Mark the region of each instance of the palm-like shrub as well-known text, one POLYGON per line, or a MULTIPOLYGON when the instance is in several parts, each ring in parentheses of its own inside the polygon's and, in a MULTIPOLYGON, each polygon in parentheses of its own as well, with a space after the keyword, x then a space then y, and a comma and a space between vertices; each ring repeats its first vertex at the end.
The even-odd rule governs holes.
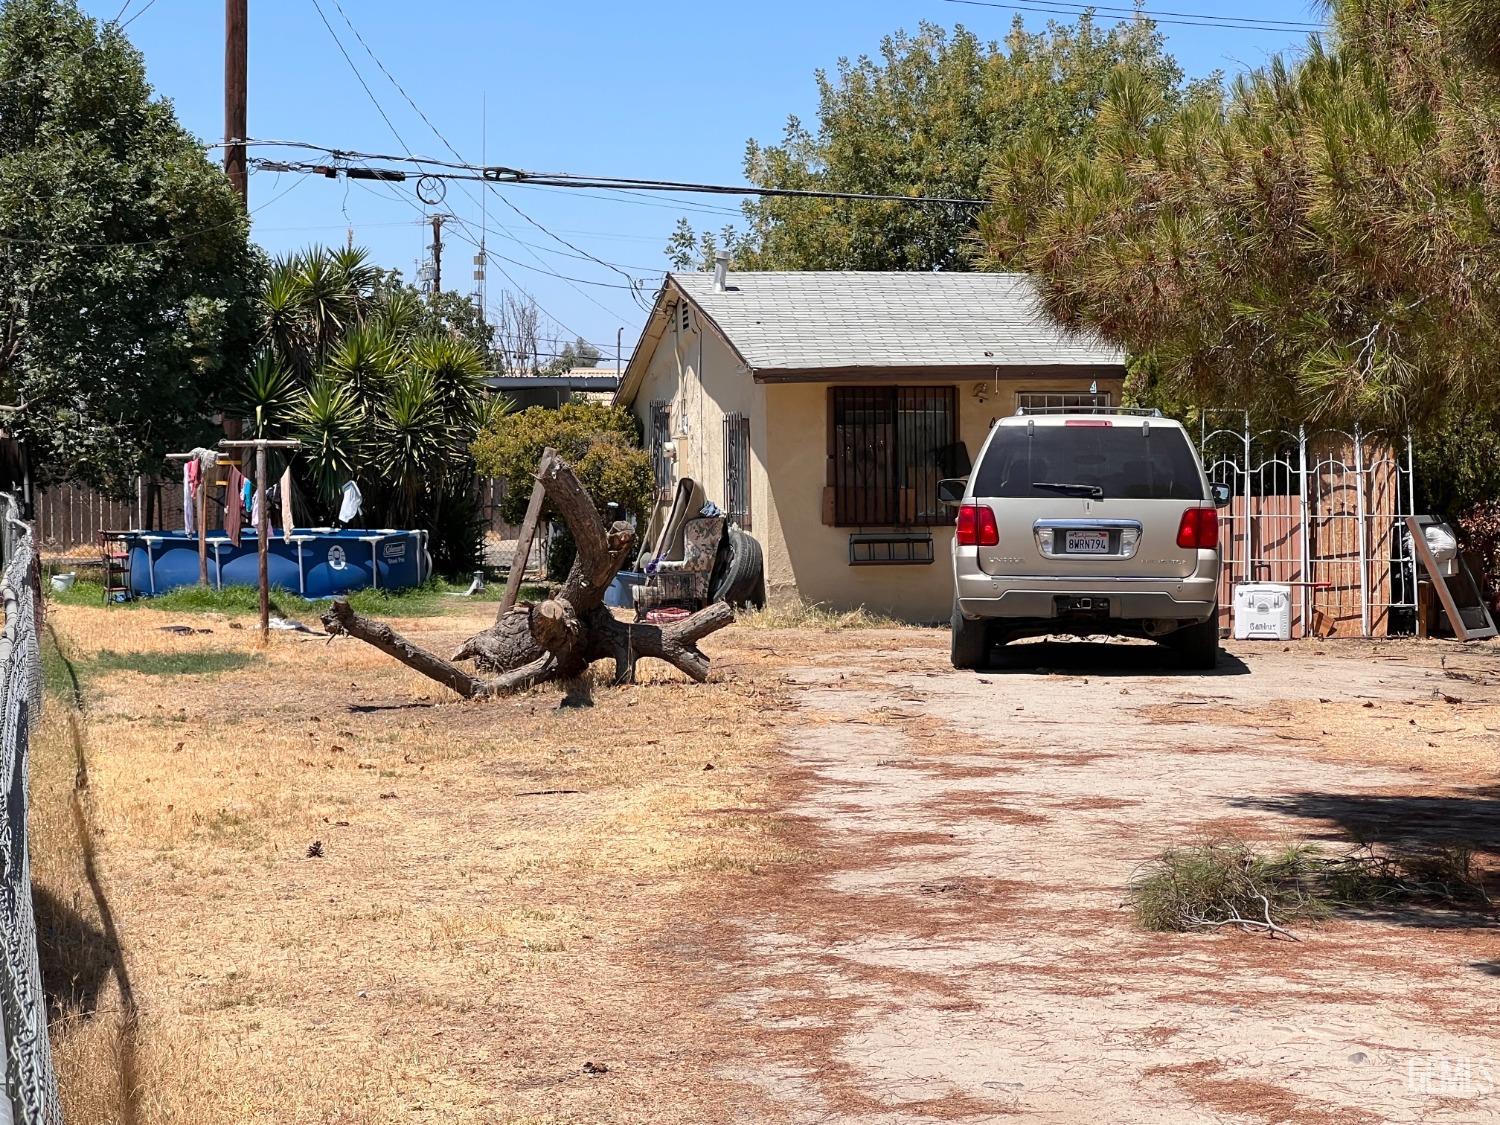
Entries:
POLYGON ((503 397, 489 395, 484 380, 490 369, 488 354, 472 338, 444 326, 443 317, 414 290, 371 266, 362 250, 315 248, 277 260, 267 275, 260 308, 261 353, 232 398, 256 434, 296 436, 304 443, 291 461, 299 489, 319 520, 332 518, 343 482, 357 480, 365 499, 365 521, 373 525, 429 528, 435 564, 454 573, 473 566, 480 541, 475 470, 469 447, 482 424, 511 406, 503 397))

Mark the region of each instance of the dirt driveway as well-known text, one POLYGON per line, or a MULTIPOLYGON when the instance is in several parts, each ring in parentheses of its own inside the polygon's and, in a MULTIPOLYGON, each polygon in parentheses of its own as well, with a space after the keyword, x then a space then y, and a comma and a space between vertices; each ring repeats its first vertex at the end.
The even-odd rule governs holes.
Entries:
POLYGON ((1239 646, 1218 676, 1176 675, 1152 647, 1038 644, 1006 649, 1005 666, 984 674, 950 672, 934 634, 879 633, 854 664, 848 651, 825 653, 790 674, 797 711, 784 739, 790 767, 784 804, 806 861, 738 899, 713 942, 714 1008, 763 1059, 733 1073, 772 1104, 771 1120, 876 1123, 1018 1119, 1063 1122, 1500 1121, 1500 934, 1491 918, 1422 910, 1300 927, 1300 944, 1235 933, 1192 935, 1142 933, 1122 906, 1133 871, 1163 848, 1228 831, 1264 843, 1289 840, 1463 841, 1493 865, 1500 847, 1500 661, 1495 649, 1363 643, 1239 646))

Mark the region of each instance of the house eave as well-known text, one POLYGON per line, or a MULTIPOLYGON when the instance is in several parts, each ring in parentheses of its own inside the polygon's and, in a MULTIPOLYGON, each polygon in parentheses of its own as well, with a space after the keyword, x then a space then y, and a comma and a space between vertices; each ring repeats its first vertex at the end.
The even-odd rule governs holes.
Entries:
POLYGON ((1090 362, 1039 364, 997 363, 992 360, 983 364, 934 366, 914 364, 870 365, 800 368, 752 368, 754 381, 765 384, 852 382, 946 382, 982 379, 1077 378, 1087 376, 1107 378, 1122 378, 1127 374, 1124 362, 1090 362))

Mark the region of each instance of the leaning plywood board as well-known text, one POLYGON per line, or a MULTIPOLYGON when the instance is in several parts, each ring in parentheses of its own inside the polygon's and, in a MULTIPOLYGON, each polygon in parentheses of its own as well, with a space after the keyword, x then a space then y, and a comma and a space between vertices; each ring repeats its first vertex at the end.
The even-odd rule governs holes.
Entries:
POLYGON ((1417 559, 1430 577, 1455 636, 1460 642, 1494 637, 1500 635, 1485 603, 1479 586, 1461 555, 1458 559, 1459 573, 1451 581, 1443 576, 1426 540, 1425 529, 1440 522, 1428 516, 1406 516, 1406 523, 1417 559))

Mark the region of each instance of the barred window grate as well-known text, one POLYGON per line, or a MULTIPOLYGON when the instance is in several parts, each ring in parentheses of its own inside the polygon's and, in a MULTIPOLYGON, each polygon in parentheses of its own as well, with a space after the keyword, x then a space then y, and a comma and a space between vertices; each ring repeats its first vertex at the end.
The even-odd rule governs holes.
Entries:
POLYGON ((724 498, 727 515, 747 531, 751 529, 750 478, 750 420, 742 414, 734 413, 724 418, 724 498))
POLYGON ((835 522, 838 526, 897 527, 937 526, 953 522, 951 512, 938 500, 937 485, 957 457, 956 426, 956 390, 953 386, 832 388, 830 448, 835 522))
POLYGON ((656 491, 659 498, 663 499, 670 495, 673 485, 671 464, 665 448, 670 440, 670 410, 667 403, 659 401, 651 403, 649 448, 656 491))

